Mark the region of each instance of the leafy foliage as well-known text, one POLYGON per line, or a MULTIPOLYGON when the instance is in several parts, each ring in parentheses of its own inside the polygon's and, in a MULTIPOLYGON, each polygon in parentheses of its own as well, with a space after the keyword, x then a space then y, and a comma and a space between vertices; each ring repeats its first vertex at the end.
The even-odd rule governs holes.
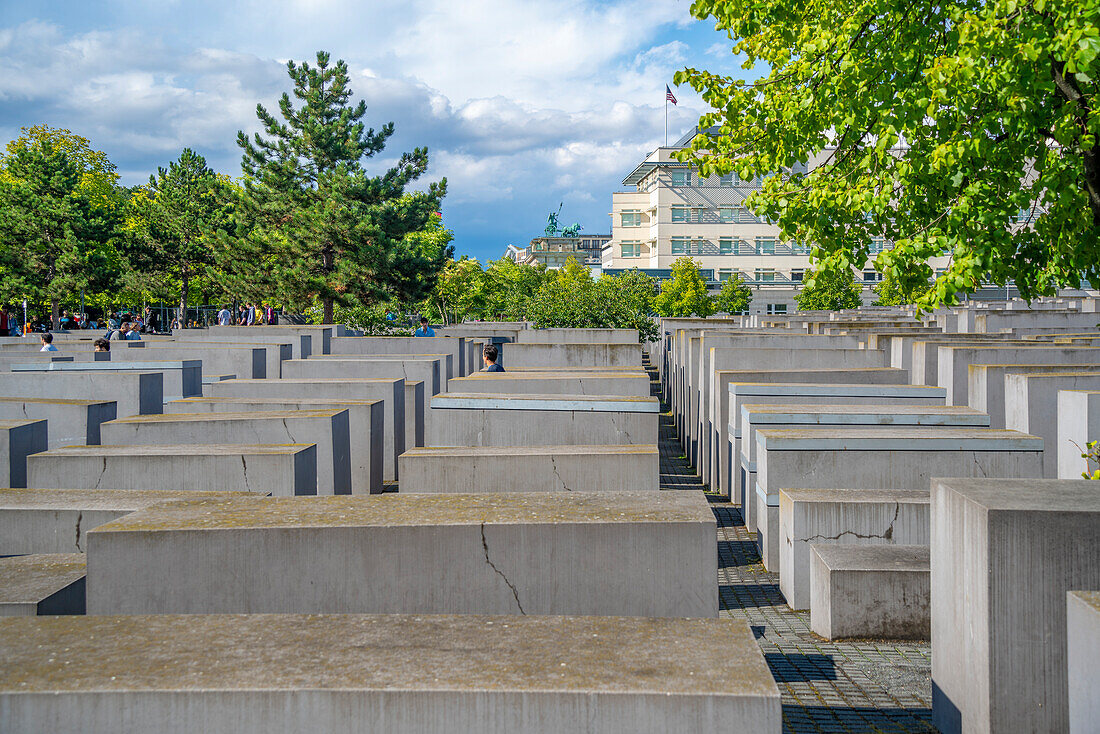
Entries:
POLYGON ((59 303, 76 292, 109 287, 119 273, 119 257, 112 240, 118 224, 119 212, 113 189, 100 186, 104 181, 113 186, 113 168, 101 153, 91 150, 86 140, 65 132, 40 127, 31 129, 7 146, 0 177, 0 298, 9 302, 26 299, 33 304, 50 304, 54 325, 58 327, 59 303))
POLYGON ((660 295, 655 300, 656 311, 663 317, 706 317, 715 313, 715 303, 708 293, 706 283, 702 277, 698 263, 691 257, 680 257, 671 265, 672 277, 662 284, 660 295))
POLYGON ((906 0, 810 0, 796 4, 779 0, 695 0, 691 13, 700 18, 714 17, 717 29, 728 33, 746 68, 767 67, 767 77, 751 83, 693 68, 677 72, 675 82, 691 84, 715 110, 700 118, 700 129, 717 128, 697 138, 681 160, 694 160, 703 175, 736 172, 743 178, 772 174, 748 203, 755 213, 778 222, 785 238, 816 243, 812 255, 817 267, 839 272, 865 265, 872 236, 894 241, 895 247, 878 255, 874 265, 888 277, 909 273, 919 280, 931 280, 930 257, 951 255, 951 265, 917 301, 925 309, 950 302, 988 280, 1003 286, 1011 278, 1026 299, 1053 292, 1056 286, 1079 286, 1082 277, 1100 283, 1100 106, 1096 105, 1100 69, 1100 0, 1058 3, 1047 0, 960 0, 914 4, 906 0), (830 146, 837 148, 809 173, 804 167, 830 146))
POLYGON ((342 60, 331 66, 328 53, 318 52, 315 64, 287 62, 299 107, 295 107, 285 92, 279 103, 280 120, 259 104, 256 111, 267 136, 238 134, 238 144, 243 149, 244 191, 241 202, 246 233, 241 242, 252 251, 240 264, 253 267, 243 275, 265 280, 288 303, 303 309, 317 299, 323 304, 323 323, 332 323, 334 305, 366 304, 385 299, 394 287, 406 294, 420 292, 426 284, 417 280, 417 268, 429 262, 442 261, 439 231, 426 241, 406 238, 427 228, 446 191, 446 181, 429 184, 427 191, 410 192, 405 189, 428 170, 427 148, 417 148, 400 156, 396 165, 380 176, 368 176, 361 162, 381 152, 395 128, 391 122, 376 130, 364 127, 365 102, 352 106, 347 65, 342 60))
POLYGON ((528 316, 540 328, 633 328, 638 330, 641 341, 657 339, 657 326, 646 308, 647 302, 652 300, 654 287, 651 279, 639 272, 613 276, 605 275, 594 281, 587 270, 571 257, 555 277, 542 285, 531 300, 528 316))
POLYGON ((752 299, 752 292, 749 286, 744 283, 739 273, 735 273, 724 282, 715 302, 717 310, 730 314, 743 312, 747 311, 752 299))
POLYGON ((126 238, 125 252, 131 266, 142 281, 154 280, 162 292, 173 288, 178 296, 180 324, 187 324, 187 309, 193 281, 199 279, 216 280, 219 238, 230 226, 234 189, 230 182, 207 167, 205 158, 186 148, 177 161, 170 162, 167 169, 159 168, 156 176, 151 176, 147 187, 137 189, 132 195, 127 227, 130 236, 126 238))
POLYGON ((1084 479, 1100 481, 1100 468, 1093 470, 1094 465, 1100 467, 1100 441, 1088 441, 1080 456, 1086 460, 1086 469, 1081 475, 1084 479))
POLYGON ((889 272, 879 283, 871 288, 878 297, 873 305, 880 306, 898 306, 914 304, 929 291, 931 285, 928 280, 919 278, 907 277, 889 272))
POLYGON ((851 269, 838 272, 832 270, 814 272, 795 296, 795 300, 799 310, 836 310, 857 308, 862 305, 860 284, 855 283, 851 269))

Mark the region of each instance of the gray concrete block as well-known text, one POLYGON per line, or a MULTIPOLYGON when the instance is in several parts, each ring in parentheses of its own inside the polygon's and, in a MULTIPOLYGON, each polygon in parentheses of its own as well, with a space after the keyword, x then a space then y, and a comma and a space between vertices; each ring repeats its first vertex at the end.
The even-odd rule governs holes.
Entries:
POLYGON ((778 541, 780 588, 789 606, 795 609, 810 608, 810 544, 882 545, 887 544, 910 545, 929 545, 929 494, 927 490, 909 490, 839 489, 783 489, 779 490, 778 541))
POLYGON ((701 492, 557 492, 444 495, 423 494, 269 499, 262 503, 235 501, 169 503, 147 508, 96 528, 88 534, 89 613, 265 613, 270 612, 337 613, 583 614, 694 617, 717 617, 715 518, 701 492))
POLYGON ((810 544, 810 610, 811 630, 829 640, 845 638, 928 639, 930 624, 930 573, 928 545, 879 545, 875 546, 820 544, 810 544))
POLYGON ((1081 455, 1087 453, 1087 444, 1091 441, 1100 440, 1100 392, 1080 390, 1059 390, 1057 400, 1057 431, 1058 479, 1081 479, 1086 470, 1090 474, 1100 468, 1095 462, 1090 464, 1081 455))
POLYGON ((46 554, 26 555, 0 559, 0 617, 51 615, 81 615, 85 613, 85 555, 78 553, 65 554, 46 554))
MULTIPOLYGON (((1100 372, 1077 372, 1071 373, 1011 374, 1005 375, 1005 406, 1006 428, 1020 430, 1026 426, 1027 432, 1044 439, 1047 449, 1044 455, 1044 477, 1052 479, 1057 478, 1059 456, 1063 448, 1058 441, 1057 398, 1059 390, 1091 390, 1100 389, 1100 372)), ((1073 447, 1066 447, 1071 457, 1078 458, 1082 452, 1073 447)))
MULTIPOLYGON (((334 326, 302 325, 279 325, 272 326, 212 326, 205 329, 205 334, 216 337, 247 338, 253 337, 282 339, 290 337, 310 337, 310 350, 312 354, 330 354, 334 326)), ((188 335, 192 331, 187 329, 188 335)))
POLYGON ((961 427, 988 428, 989 416, 964 406, 890 404, 854 404, 830 403, 742 404, 740 417, 741 453, 736 462, 738 470, 736 486, 754 487, 756 480, 757 447, 756 432, 758 428, 771 429, 823 428, 830 426, 841 428, 910 427, 961 427))
POLYGON ((724 730, 778 733, 781 726, 780 693, 745 621, 582 617, 279 615, 261 617, 215 615, 183 616, 173 615, 0 620, 0 644, 9 663, 0 672, 0 724, 8 731, 37 731, 45 721, 54 734, 142 732, 229 734, 262 734, 275 731, 382 732, 397 734, 596 732, 603 734, 656 734, 724 730))
POLYGON ((429 447, 408 450, 401 458, 401 492, 468 493, 577 491, 583 492, 628 491, 659 491, 659 459, 657 446, 625 445, 569 445, 563 446, 488 447, 429 447))
POLYGON ((285 398, 293 400, 334 399, 367 400, 382 400, 384 417, 383 478, 386 482, 396 479, 397 457, 406 450, 406 420, 415 421, 415 415, 408 415, 406 411, 407 399, 404 379, 375 379, 291 378, 285 377, 279 380, 230 380, 208 386, 208 397, 233 397, 271 399, 285 398))
POLYGON ((639 343, 639 332, 635 329, 603 328, 541 328, 519 330, 516 339, 519 344, 535 343, 540 344, 582 344, 591 343, 630 344, 635 345, 639 343))
POLYGON ((84 553, 87 532, 93 528, 129 513, 156 503, 184 499, 219 499, 233 493, 223 492, 176 491, 156 490, 54 489, 0 488, 0 555, 84 553))
POLYGON ((598 368, 641 367, 641 346, 637 343, 630 344, 598 343, 516 343, 506 346, 506 368, 553 369, 560 367, 594 367, 598 368))
POLYGON ((29 456, 48 449, 47 426, 46 420, 33 420, 9 419, 0 421, 0 466, 7 471, 0 471, 0 487, 27 487, 27 460, 29 456))
POLYGON ((292 360, 283 364, 284 377, 292 378, 359 379, 396 379, 424 381, 434 395, 441 391, 439 360, 430 358, 386 359, 378 359, 366 357, 352 357, 344 358, 334 357, 330 359, 312 358, 308 360, 292 360))
POLYGON ((164 399, 164 375, 158 372, 138 373, 112 372, 107 373, 81 372, 60 373, 52 372, 45 374, 30 373, 0 374, 0 396, 15 399, 64 399, 113 401, 116 405, 116 418, 142 414, 158 414, 162 412, 164 399))
POLYGON ((1100 588, 1100 494, 1095 483, 1084 480, 935 479, 931 488, 932 511, 931 520, 933 721, 942 732, 1066 731, 1069 725, 1066 591, 1100 588))
POLYGON ((282 346, 233 343, 203 344, 196 342, 147 342, 142 349, 136 349, 131 346, 142 342, 120 342, 112 348, 110 359, 112 363, 132 361, 200 360, 202 373, 232 373, 243 377, 261 379, 269 377, 276 378, 280 376, 280 365, 283 358, 290 359, 292 349, 288 344, 284 351, 282 346))
POLYGON ((996 365, 970 364, 968 370, 968 403, 972 408, 989 414, 991 419, 990 428, 1005 428, 1005 375, 1011 373, 1059 373, 1100 370, 1100 364, 1090 366, 1074 364, 1052 365, 996 365))
POLYGON ((12 373, 73 372, 116 373, 121 372, 159 372, 163 374, 163 383, 166 399, 180 397, 197 397, 202 395, 202 360, 166 360, 168 361, 102 362, 72 363, 55 363, 39 365, 12 365, 12 373))
POLYGON ((405 414, 407 418, 405 422, 405 440, 404 445, 407 449, 425 446, 427 438, 425 422, 428 414, 428 405, 425 393, 425 383, 421 381, 405 381, 405 414))
POLYGON ((382 400, 316 399, 293 400, 288 398, 192 398, 166 403, 166 414, 264 412, 277 411, 317 411, 344 410, 348 411, 350 474, 350 494, 364 494, 381 493, 383 489, 384 416, 382 400))
POLYGON ((1016 345, 1002 346, 989 344, 985 345, 940 346, 937 384, 948 389, 948 404, 967 405, 969 401, 969 376, 968 369, 970 364, 1026 364, 1031 361, 1040 364, 1083 363, 1100 361, 1100 347, 1092 348, 1034 344, 1025 346, 1016 345))
POLYGON ((497 373, 479 372, 451 382, 448 391, 459 393, 509 394, 559 394, 649 396, 651 391, 651 381, 647 374, 634 371, 609 371, 601 373, 586 373, 532 372, 528 371, 497 373))
MULTIPOLYGON (((778 559, 778 531, 779 491, 787 488, 925 489, 933 475, 997 477, 1040 477, 1042 470, 1043 440, 1015 431, 946 427, 942 428, 821 428, 757 430, 758 454, 757 495, 766 497, 766 502, 758 503, 759 514, 753 516, 760 546, 767 550, 767 560, 778 559)), ((777 567, 765 565, 770 571, 777 567)))
POLYGON ((1096 662, 1100 657, 1100 591, 1068 591, 1067 596, 1067 649, 1068 669, 1069 733, 1075 734, 1093 731, 1100 718, 1100 698, 1097 694, 1100 684, 1096 662))
POLYGON ((52 399, 36 398, 0 398, 0 419, 26 419, 43 420, 47 421, 48 447, 53 448, 73 444, 83 444, 92 445, 100 443, 100 424, 117 418, 117 407, 114 401, 52 399))
POLYGON ((631 444, 656 445, 660 404, 654 397, 551 395, 534 394, 497 396, 452 393, 433 397, 431 403, 431 417, 428 423, 428 446, 521 446, 585 444, 631 444))
POLYGON ((453 372, 450 377, 461 377, 468 374, 465 345, 465 337, 455 337, 440 336, 432 337, 378 336, 363 336, 359 337, 333 337, 330 351, 334 355, 364 356, 370 355, 433 354, 448 354, 452 356, 453 372))
POLYGON ((144 446, 129 445, 113 446, 67 447, 35 454, 28 458, 27 480, 37 488, 97 489, 103 487, 146 490, 151 489, 249 492, 283 496, 315 494, 317 485, 317 450, 314 444, 250 445, 233 444, 225 445, 198 444, 158 445, 144 446))
POLYGON ((125 418, 103 424, 101 428, 103 440, 110 445, 140 445, 206 443, 260 445, 265 444, 314 444, 317 448, 317 483, 315 494, 351 494, 350 423, 346 407, 322 410, 285 410, 179 413, 125 418))

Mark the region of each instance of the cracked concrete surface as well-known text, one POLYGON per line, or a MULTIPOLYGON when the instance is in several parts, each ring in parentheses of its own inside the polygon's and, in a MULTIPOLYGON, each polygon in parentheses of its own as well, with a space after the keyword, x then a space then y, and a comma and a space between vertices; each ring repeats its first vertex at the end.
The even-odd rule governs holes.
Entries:
POLYGON ((495 564, 490 558, 488 545, 485 530, 485 522, 480 523, 480 532, 485 561, 492 569, 504 582, 508 587, 512 594, 519 612, 522 615, 527 615, 520 600, 517 588, 495 564))
POLYGON ((561 484, 563 489, 566 491, 573 491, 573 489, 569 487, 561 476, 556 465, 556 457, 550 456, 551 460, 553 472, 554 475, 561 484))
POLYGON ((861 534, 854 531, 844 531, 836 535, 830 536, 820 534, 803 538, 797 538, 794 540, 808 543, 817 540, 838 540, 843 537, 852 537, 860 539, 877 539, 892 540, 894 529, 899 516, 901 503, 895 502, 894 514, 887 528, 880 533, 861 534))

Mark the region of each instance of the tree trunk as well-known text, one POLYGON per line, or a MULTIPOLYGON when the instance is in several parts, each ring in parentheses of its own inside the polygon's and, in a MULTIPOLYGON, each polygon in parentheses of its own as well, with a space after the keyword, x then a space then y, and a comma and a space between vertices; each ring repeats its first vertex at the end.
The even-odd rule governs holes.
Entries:
POLYGON ((189 285, 189 276, 185 269, 181 274, 181 291, 177 319, 181 329, 187 328, 187 309, 189 285))
POLYGON ((60 305, 58 301, 54 299, 51 299, 51 318, 52 330, 56 330, 60 329, 60 305))
MULTIPOLYGON (((333 323, 334 315, 334 300, 331 296, 322 298, 323 308, 323 315, 322 324, 329 325, 333 323)), ((334 256, 331 247, 326 247, 322 252, 322 270, 326 276, 330 276, 334 269, 334 256)))
POLYGON ((323 315, 322 324, 329 325, 333 324, 334 316, 334 299, 330 297, 326 297, 322 299, 323 303, 323 315))

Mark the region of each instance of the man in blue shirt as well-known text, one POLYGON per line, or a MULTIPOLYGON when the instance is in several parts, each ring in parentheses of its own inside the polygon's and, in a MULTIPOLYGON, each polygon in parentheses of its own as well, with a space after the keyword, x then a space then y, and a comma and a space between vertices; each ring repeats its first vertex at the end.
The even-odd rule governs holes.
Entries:
POLYGON ((499 355, 499 350, 494 344, 486 344, 483 350, 483 359, 486 372, 505 372, 504 368, 496 363, 499 355))
POLYGON ((419 337, 434 337, 436 332, 429 326, 427 317, 422 317, 420 320, 420 327, 414 331, 414 336, 419 337))

